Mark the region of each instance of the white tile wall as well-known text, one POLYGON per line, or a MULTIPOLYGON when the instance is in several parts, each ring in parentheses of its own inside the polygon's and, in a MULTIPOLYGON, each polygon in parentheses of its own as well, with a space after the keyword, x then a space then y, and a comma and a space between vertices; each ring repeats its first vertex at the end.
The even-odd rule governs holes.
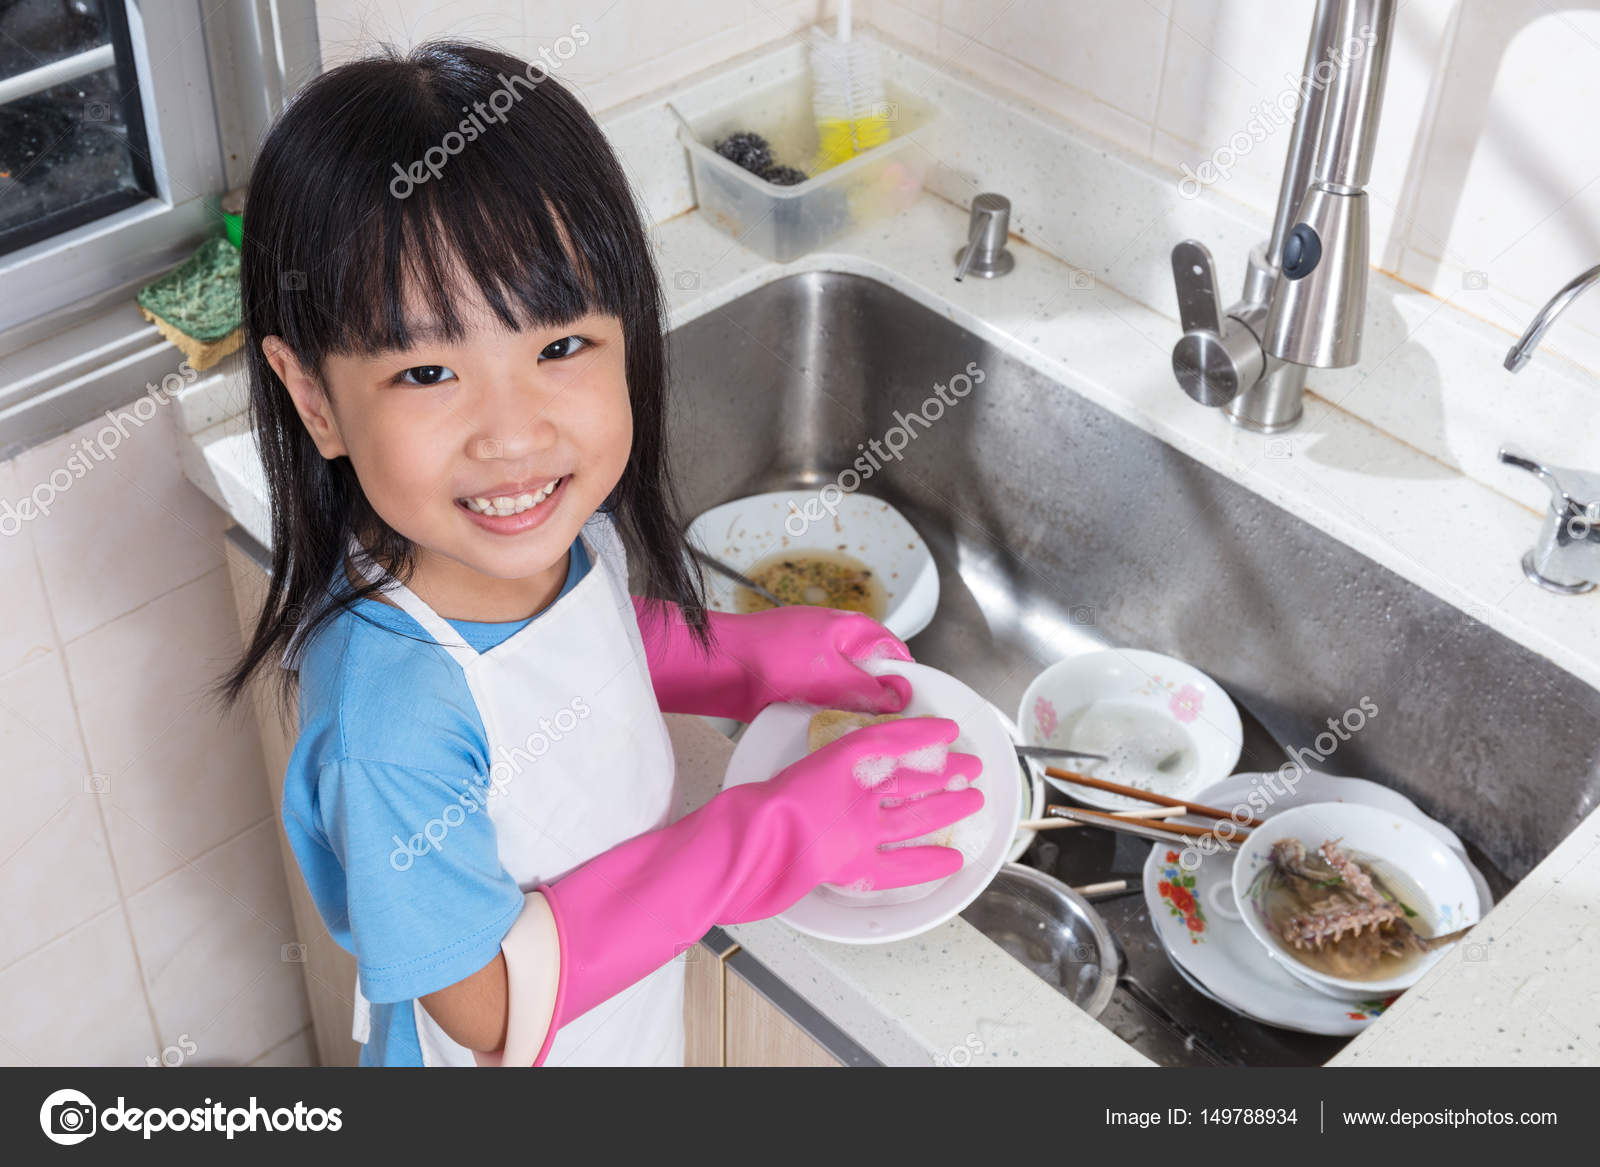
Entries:
POLYGON ((176 425, 159 413, 125 427, 109 459, 86 458, 86 445, 110 446, 104 417, 0 465, 0 499, 13 504, 25 495, 48 500, 48 514, 0 526, 0 590, 8 605, 0 630, 0 752, 5 814, 0 816, 0 1024, 0 1062, 15 1064, 134 1064, 193 1042, 187 1061, 312 1060, 302 1035, 309 1018, 298 965, 283 960, 282 946, 294 940, 258 738, 248 719, 220 719, 201 691, 241 649, 220 543, 225 516, 181 476, 176 459, 176 425))
POLYGON ((201 1064, 243 1064, 273 1049, 302 1030, 310 1021, 293 922, 283 880, 275 823, 265 818, 240 835, 129 898, 126 906, 158 1032, 165 1046, 192 1044, 188 1059, 201 1064))
MULTIPOLYGON (((797 34, 837 8, 830 0, 690 0, 673 4, 659 0, 522 0, 489 0, 438 6, 407 0, 319 0, 318 21, 325 66, 370 53, 376 39, 404 49, 435 36, 454 35, 491 40, 506 51, 532 61, 546 48, 561 62, 556 73, 594 112, 604 110, 750 49, 797 34), (563 36, 580 43, 561 45, 563 36)), ((869 5, 857 3, 862 21, 869 5)))
MULTIPOLYGON (((1570 277, 1600 261, 1600 140, 1591 129, 1600 101, 1600 3, 1549 4, 1544 0, 1401 0, 1396 21, 1370 191, 1374 265, 1515 335, 1570 277)), ((1281 126, 1260 111, 1293 86, 1303 67, 1313 0, 1104 0, 870 0, 870 20, 880 31, 1002 90, 1012 92, 1170 169, 1175 180, 1208 159, 1227 163, 1228 175, 1210 188, 1271 220, 1294 107, 1281 126), (1227 147, 1242 132, 1241 148, 1230 160, 1227 147)), ((1569 310, 1540 349, 1600 372, 1600 299, 1599 295, 1569 310)), ((1537 392, 1526 372, 1517 389, 1537 392)))

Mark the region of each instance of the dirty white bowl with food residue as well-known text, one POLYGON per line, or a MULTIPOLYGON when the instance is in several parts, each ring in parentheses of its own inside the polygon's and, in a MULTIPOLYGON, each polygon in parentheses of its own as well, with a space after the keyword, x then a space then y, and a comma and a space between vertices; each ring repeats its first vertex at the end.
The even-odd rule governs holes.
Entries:
MULTIPOLYGON (((1218 683, 1186 662, 1151 651, 1118 648, 1086 653, 1056 662, 1035 677, 1023 696, 1016 719, 1028 745, 1087 751, 1108 756, 1104 761, 1069 757, 1044 760, 1053 767, 1180 799, 1192 799, 1196 791, 1229 775, 1240 757, 1244 733, 1237 709, 1218 683)), ((1057 787, 1082 804, 1113 812, 1150 807, 1149 801, 1075 784, 1057 787)))
POLYGON ((1435 834, 1390 810, 1343 801, 1298 805, 1268 819, 1241 843, 1232 870, 1232 890, 1248 930, 1286 971, 1315 990, 1346 1000, 1363 1000, 1413 986, 1456 942, 1434 947, 1413 942, 1452 933, 1478 922, 1480 897, 1464 859, 1435 834), (1323 849, 1332 843, 1332 862, 1323 849))
MULTIPOLYGON (((867 613, 904 641, 928 626, 940 601, 938 572, 927 546, 908 521, 891 504, 870 495, 839 492, 830 485, 816 489, 773 492, 733 500, 704 512, 688 526, 690 542, 790 602, 842 607, 867 613)), ((711 569, 702 567, 708 603, 716 611, 741 612, 768 608, 771 604, 711 569)))

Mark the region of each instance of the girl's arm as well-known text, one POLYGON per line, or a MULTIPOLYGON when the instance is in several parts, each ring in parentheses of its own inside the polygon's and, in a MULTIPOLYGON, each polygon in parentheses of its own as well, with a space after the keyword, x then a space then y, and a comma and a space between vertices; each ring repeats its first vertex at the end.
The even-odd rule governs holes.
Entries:
POLYGON ((767 781, 727 789, 674 823, 634 837, 586 861, 557 880, 525 894, 525 905, 501 941, 501 956, 473 976, 423 999, 425 1007, 456 1041, 473 1049, 479 1066, 543 1066, 559 1029, 676 958, 716 924, 742 923, 779 914, 822 881, 888 889, 946 877, 963 865, 960 851, 940 846, 884 847, 935 831, 981 808, 984 795, 970 784, 982 768, 976 756, 947 751, 959 728, 949 719, 913 718, 861 728, 786 767, 767 781), (894 767, 873 789, 881 797, 862 797, 861 764, 880 765, 887 757, 894 767))
POLYGON ((500 950, 488 965, 456 984, 420 998, 426 1011, 453 1040, 471 1050, 478 1066, 537 1065, 549 1049, 560 1001, 563 943, 551 906, 542 889, 524 894, 524 906, 501 941, 500 950))
POLYGON ((477 972, 454 984, 420 998, 422 1005, 448 1036, 461 1045, 475 1051, 501 1050, 506 1036, 508 1009, 506 962, 503 952, 497 952, 492 961, 477 972))
POLYGON ((858 662, 876 658, 913 659, 907 646, 865 614, 799 604, 747 614, 706 612, 714 638, 710 656, 701 651, 676 604, 634 595, 633 601, 645 648, 648 668, 659 706, 664 712, 701 714, 747 721, 772 702, 794 701, 869 712, 899 712, 910 698, 910 683, 900 676, 875 677, 858 667, 858 662))

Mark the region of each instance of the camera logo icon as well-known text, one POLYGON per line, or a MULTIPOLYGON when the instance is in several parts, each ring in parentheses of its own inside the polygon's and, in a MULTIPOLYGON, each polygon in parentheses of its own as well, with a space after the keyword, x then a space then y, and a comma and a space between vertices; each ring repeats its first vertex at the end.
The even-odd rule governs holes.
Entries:
POLYGON ((96 1133, 96 1109, 92 1101, 82 1092, 71 1089, 62 1089, 51 1093, 41 1106, 40 1121, 43 1132, 52 1141, 61 1145, 76 1145, 96 1133))

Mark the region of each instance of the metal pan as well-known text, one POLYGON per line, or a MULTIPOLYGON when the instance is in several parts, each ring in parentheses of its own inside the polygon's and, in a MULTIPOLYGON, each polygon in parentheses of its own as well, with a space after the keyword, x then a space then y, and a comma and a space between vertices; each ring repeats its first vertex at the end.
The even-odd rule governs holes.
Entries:
POLYGON ((1004 865, 986 890, 961 913, 964 919, 1094 1018, 1109 1004, 1118 981, 1120 961, 1113 939, 1101 916, 1083 897, 1056 878, 1015 862, 1004 865))

